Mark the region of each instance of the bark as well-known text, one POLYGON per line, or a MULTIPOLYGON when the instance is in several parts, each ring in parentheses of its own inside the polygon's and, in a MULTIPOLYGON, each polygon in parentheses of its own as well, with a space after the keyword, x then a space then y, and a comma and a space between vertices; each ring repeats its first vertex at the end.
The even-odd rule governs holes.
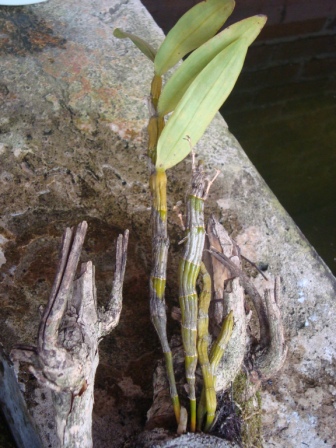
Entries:
MULTIPOLYGON (((226 231, 215 218, 211 216, 208 227, 208 234, 211 245, 209 251, 213 257, 213 273, 214 292, 223 291, 222 307, 228 311, 233 310, 235 324, 232 336, 220 366, 221 374, 217 380, 216 391, 224 391, 234 379, 242 367, 248 375, 248 388, 244 392, 244 399, 250 398, 260 387, 262 382, 274 376, 282 367, 286 359, 287 349, 284 338, 284 331, 280 308, 280 278, 265 281, 264 300, 251 280, 242 269, 240 250, 236 243, 231 239, 226 231), (247 326, 250 319, 245 315, 244 298, 244 290, 253 302, 259 324, 260 336, 258 343, 252 348, 248 343, 248 337, 247 326), (249 365, 244 365, 244 357, 249 360, 249 365), (224 270, 218 266, 218 262, 224 266, 224 270), (216 274, 217 268, 222 275, 216 274)), ((217 293, 215 300, 220 300, 217 293)))
POLYGON ((216 283, 215 291, 220 291, 222 295, 218 294, 214 297, 220 303, 223 296, 224 286, 224 281, 234 277, 239 277, 242 286, 250 297, 253 303, 258 316, 260 328, 260 344, 266 347, 269 343, 269 324, 265 306, 259 293, 249 278, 241 268, 241 257, 240 250, 237 244, 231 239, 226 231, 220 223, 212 216, 209 221, 208 232, 210 243, 212 247, 210 251, 213 257, 214 280, 216 283), (223 269, 218 266, 218 263, 225 267, 222 275, 216 275, 218 269, 221 274, 223 269))
POLYGON ((265 300, 270 331, 269 338, 270 342, 266 350, 261 353, 257 358, 255 364, 261 375, 264 380, 271 378, 283 366, 287 353, 287 347, 285 343, 284 332, 279 304, 280 298, 280 278, 276 277, 274 281, 274 286, 270 281, 270 287, 264 290, 265 300))
POLYGON ((219 364, 216 374, 215 388, 217 392, 226 390, 234 380, 241 369, 246 351, 247 333, 247 319, 245 314, 244 301, 244 291, 240 283, 239 278, 235 278, 232 282, 230 294, 226 292, 224 298, 228 311, 233 311, 234 321, 234 326, 232 334, 227 346, 223 357, 219 364))
POLYGON ((224 315, 232 311, 234 319, 234 326, 233 331, 224 355, 219 364, 217 371, 218 372, 215 385, 216 391, 222 391, 226 389, 234 379, 240 370, 245 355, 247 334, 246 330, 247 326, 247 322, 244 305, 244 289, 240 278, 235 274, 234 270, 241 272, 241 264, 239 252, 226 231, 220 223, 212 216, 208 221, 207 232, 210 244, 210 252, 213 256, 212 258, 214 302, 212 317, 220 326, 224 315), (222 261, 222 256, 230 260, 231 265, 229 266, 222 261))
POLYGON ((57 433, 60 447, 75 448, 75 447, 88 448, 92 447, 92 412, 94 397, 94 379, 99 360, 98 347, 99 341, 118 324, 122 306, 122 287, 126 263, 126 255, 128 240, 128 231, 118 237, 117 246, 115 275, 111 294, 106 309, 98 310, 96 294, 94 265, 90 261, 81 265, 78 278, 75 278, 81 252, 87 229, 87 224, 84 220, 76 230, 67 228, 64 234, 60 260, 53 287, 39 327, 37 347, 17 346, 11 353, 12 359, 29 363, 31 371, 41 383, 51 388, 55 413, 57 433))
POLYGON ((269 324, 269 343, 265 348, 257 347, 253 369, 250 373, 251 384, 249 388, 249 396, 253 395, 260 386, 261 382, 269 379, 275 376, 278 371, 282 368, 285 362, 288 350, 286 343, 285 345, 284 330, 281 316, 280 303, 280 278, 276 277, 274 281, 269 281, 269 287, 264 292, 264 296, 269 324))

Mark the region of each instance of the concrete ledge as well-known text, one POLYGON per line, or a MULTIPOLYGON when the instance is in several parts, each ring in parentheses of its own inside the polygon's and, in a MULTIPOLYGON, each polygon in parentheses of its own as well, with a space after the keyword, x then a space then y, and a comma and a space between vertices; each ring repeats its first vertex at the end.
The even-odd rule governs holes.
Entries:
MULTIPOLYGON (((0 126, 1 233, 0 237, 2 281, 1 286, 2 308, 0 338, 7 349, 16 341, 33 343, 38 322, 37 306, 46 300, 54 272, 59 241, 64 227, 86 217, 92 230, 87 244, 86 256, 94 259, 99 275, 98 289, 103 301, 107 293, 105 278, 111 266, 113 239, 119 229, 129 227, 132 235, 123 319, 118 330, 102 348, 102 366, 97 379, 96 446, 107 446, 109 430, 104 437, 100 428, 113 427, 116 446, 142 428, 141 418, 132 407, 127 417, 117 417, 117 410, 133 401, 144 416, 150 395, 149 379, 138 378, 139 370, 149 375, 159 351, 147 314, 147 281, 149 249, 149 212, 148 171, 144 140, 147 115, 145 100, 152 73, 151 64, 128 41, 113 39, 112 28, 121 27, 144 37, 157 47, 163 36, 139 0, 68 1, 52 0, 44 4, 18 8, 0 7, 0 17, 5 25, 0 38, 0 96, 2 100, 0 126), (111 400, 104 391, 107 382, 113 388, 111 400), (125 435, 121 429, 126 420, 130 431, 125 435)), ((219 167, 222 173, 211 192, 207 210, 220 216, 239 244, 245 257, 269 267, 268 271, 282 276, 283 308, 289 352, 284 370, 263 392, 263 419, 265 446, 290 447, 310 446, 316 448, 332 447, 335 442, 334 423, 336 387, 336 348, 334 328, 336 280, 303 236, 259 175, 221 117, 217 116, 197 148, 209 172, 219 167)), ((169 174, 170 207, 183 198, 190 165, 187 160, 169 174)), ((180 236, 178 225, 171 213, 170 223, 173 254, 180 236)), ((175 280, 169 284, 168 291, 174 296, 175 280)), ((176 261, 170 264, 173 279, 176 261)))

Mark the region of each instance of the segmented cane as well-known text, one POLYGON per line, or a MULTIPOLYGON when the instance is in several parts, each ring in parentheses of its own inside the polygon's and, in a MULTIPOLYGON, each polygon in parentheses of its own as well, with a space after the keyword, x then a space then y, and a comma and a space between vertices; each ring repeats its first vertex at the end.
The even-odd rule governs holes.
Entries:
MULTIPOLYGON (((175 380, 172 355, 168 341, 166 328, 167 324, 165 297, 166 275, 169 241, 167 229, 167 212, 166 189, 167 180, 165 171, 155 170, 152 174, 150 180, 150 187, 152 195, 152 266, 150 280, 150 307, 151 319, 154 326, 159 337, 165 358, 167 375, 170 388, 170 393, 172 400, 175 415, 178 425, 180 420, 180 404, 175 380)), ((155 163, 157 142, 164 125, 164 118, 158 118, 156 112, 156 107, 158 99, 160 95, 162 82, 161 77, 154 76, 151 88, 151 107, 153 115, 151 116, 148 127, 149 140, 148 143, 148 154, 154 165, 155 163)))
MULTIPOLYGON (((215 404, 213 407, 213 399, 211 385, 215 389, 216 384, 217 368, 219 363, 222 358, 232 334, 234 322, 233 312, 231 311, 224 319, 219 336, 212 346, 209 357, 210 367, 210 371, 212 375, 212 384, 206 382, 205 377, 203 372, 204 384, 197 412, 197 427, 201 431, 204 418, 206 414, 206 420, 204 430, 206 431, 210 430, 214 420, 217 403, 215 393, 215 404)), ((206 369, 209 369, 208 365, 206 369)))
POLYGON ((211 278, 205 267, 204 263, 201 263, 200 271, 203 282, 203 286, 199 298, 198 321, 198 334, 197 347, 199 362, 201 367, 204 385, 203 386, 202 396, 197 411, 197 429, 202 431, 202 426, 205 413, 206 413, 206 421, 204 429, 206 431, 210 428, 215 416, 216 408, 216 394, 214 384, 214 379, 208 354, 208 350, 211 340, 208 330, 209 326, 209 316, 208 312, 211 299, 211 278))
POLYGON ((181 311, 181 328, 182 338, 185 354, 185 367, 190 403, 190 429, 193 433, 196 429, 196 406, 195 383, 195 372, 197 364, 197 330, 198 298, 196 290, 196 281, 199 273, 204 245, 205 238, 204 215, 204 201, 207 195, 206 183, 202 164, 196 166, 193 160, 191 188, 191 193, 188 198, 187 203, 187 223, 186 227, 187 231, 184 253, 179 265, 179 299, 181 311))

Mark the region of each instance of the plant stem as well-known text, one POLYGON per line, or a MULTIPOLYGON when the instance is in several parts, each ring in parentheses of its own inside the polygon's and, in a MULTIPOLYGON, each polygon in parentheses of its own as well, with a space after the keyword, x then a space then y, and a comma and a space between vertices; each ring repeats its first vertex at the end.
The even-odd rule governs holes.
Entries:
POLYGON ((197 417, 197 426, 198 430, 202 429, 203 418, 205 413, 207 414, 206 423, 204 429, 207 432, 210 428, 215 416, 217 402, 216 401, 216 394, 214 386, 214 380, 208 354, 208 350, 210 339, 208 331, 209 323, 209 318, 208 311, 211 299, 211 278, 205 267, 204 263, 201 263, 201 273, 203 281, 203 287, 199 299, 198 322, 198 335, 197 348, 199 360, 201 367, 204 382, 204 386, 202 392, 202 396, 198 410, 197 417), (206 406, 204 410, 204 402, 206 406))
POLYGON ((213 390, 215 394, 215 407, 213 411, 212 406, 210 399, 212 392, 208 385, 209 381, 204 374, 202 369, 204 383, 198 408, 197 419, 198 430, 201 430, 205 414, 207 414, 204 430, 209 431, 214 420, 216 408, 216 395, 215 391, 216 377, 216 371, 219 363, 223 355, 232 333, 234 320, 232 311, 225 317, 222 326, 221 331, 217 339, 211 349, 209 357, 210 366, 210 370, 212 377, 213 390), (210 415, 208 414, 210 409, 210 415))
MULTIPOLYGON (((169 243, 167 228, 167 209, 166 190, 167 180, 165 171, 159 170, 155 170, 150 177, 150 188, 152 196, 152 267, 150 281, 150 307, 151 319, 154 326, 159 337, 165 358, 166 369, 175 416, 178 424, 180 420, 180 405, 175 380, 172 353, 169 346, 166 327, 167 323, 165 299, 166 274, 169 243)), ((149 138, 148 143, 148 155, 151 159, 155 166, 157 142, 164 126, 164 118, 157 115, 157 106, 162 87, 162 76, 154 75, 151 85, 151 115, 147 129, 149 138)))
POLYGON ((216 370, 221 359, 223 355, 227 345, 231 337, 233 329, 234 319, 233 312, 231 311, 225 318, 222 325, 221 331, 217 339, 213 345, 210 352, 210 360, 212 371, 215 378, 216 376, 216 370))
POLYGON ((186 377, 189 389, 190 409, 190 431, 195 433, 196 427, 196 405, 195 382, 195 372, 197 364, 197 327, 198 299, 196 289, 196 282, 200 267, 204 245, 205 236, 204 219, 204 201, 206 194, 204 174, 202 165, 195 167, 193 162, 192 187, 187 203, 187 238, 183 256, 180 262, 179 269, 179 299, 182 317, 181 328, 182 338, 185 354, 185 363, 186 377))
POLYGON ((166 362, 166 368, 175 415, 178 424, 180 419, 180 405, 176 385, 174 373, 172 354, 168 343, 166 327, 167 321, 165 299, 164 295, 166 282, 166 274, 169 240, 167 230, 166 177, 165 171, 156 171, 151 175, 150 182, 150 187, 152 195, 152 234, 153 238, 152 249, 152 268, 150 280, 150 305, 151 319, 159 337, 166 362))

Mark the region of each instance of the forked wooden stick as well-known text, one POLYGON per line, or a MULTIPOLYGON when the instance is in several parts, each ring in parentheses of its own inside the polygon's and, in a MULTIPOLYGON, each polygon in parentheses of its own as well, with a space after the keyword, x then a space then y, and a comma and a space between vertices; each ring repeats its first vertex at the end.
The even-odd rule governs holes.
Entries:
POLYGON ((88 225, 84 220, 76 229, 66 228, 63 238, 60 261, 52 290, 40 323, 37 347, 17 346, 11 353, 12 359, 29 363, 32 372, 40 382, 51 388, 54 406, 57 432, 61 447, 74 448, 92 448, 92 415, 95 373, 99 362, 98 347, 100 340, 118 324, 122 305, 122 290, 127 256, 128 230, 117 238, 116 264, 113 287, 106 309, 97 310, 97 304, 94 267, 91 261, 82 264, 78 278, 75 277, 88 225))

